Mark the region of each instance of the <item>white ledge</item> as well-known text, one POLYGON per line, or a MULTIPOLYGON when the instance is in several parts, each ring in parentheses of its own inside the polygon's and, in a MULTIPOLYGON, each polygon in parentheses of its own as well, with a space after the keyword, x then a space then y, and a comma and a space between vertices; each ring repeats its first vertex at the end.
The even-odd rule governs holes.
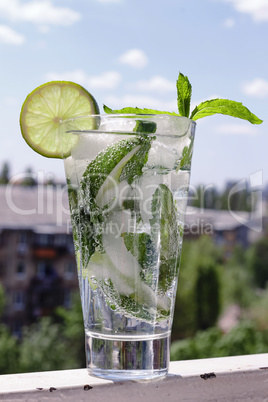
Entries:
POLYGON ((195 360, 171 362, 168 376, 163 380, 136 382, 132 381, 122 382, 115 382, 96 378, 88 375, 85 369, 5 375, 0 376, 0 401, 45 401, 49 400, 58 401, 85 401, 104 402, 123 401, 132 402, 193 401, 261 401, 268 400, 268 353, 253 355, 195 360))

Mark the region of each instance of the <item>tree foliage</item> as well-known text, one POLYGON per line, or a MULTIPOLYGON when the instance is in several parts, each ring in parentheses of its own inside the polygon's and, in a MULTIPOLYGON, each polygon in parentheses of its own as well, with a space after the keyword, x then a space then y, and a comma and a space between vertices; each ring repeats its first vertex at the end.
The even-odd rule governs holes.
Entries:
POLYGON ((8 184, 8 183, 10 179, 10 168, 8 163, 6 162, 4 162, 2 166, 2 168, 0 172, 0 184, 4 184, 4 185, 8 184))
POLYGON ((206 331, 198 332, 195 336, 191 338, 173 342, 171 346, 171 360, 178 360, 197 359, 219 357, 251 354, 264 353, 268 353, 268 332, 260 331, 256 330, 255 323, 250 321, 246 321, 235 327, 228 334, 223 334, 219 329, 214 327, 209 329, 206 331))
POLYGON ((220 312, 221 298, 221 284, 220 271, 218 267, 222 260, 222 251, 214 245, 212 239, 206 236, 202 236, 197 240, 184 242, 182 251, 178 287, 176 296, 176 300, 172 334, 172 339, 179 339, 194 335, 197 330, 214 325, 220 312), (209 276, 213 282, 207 282, 209 276), (212 303, 211 298, 215 298, 212 303))
POLYGON ((253 201, 252 194, 247 188, 239 189, 238 187, 237 192, 235 187, 238 183, 232 182, 226 184, 225 188, 221 191, 220 191, 212 185, 207 185, 205 186, 201 185, 197 187, 194 191, 192 190, 190 196, 191 196, 190 201, 191 205, 198 208, 213 209, 239 211, 251 211, 253 207, 252 202, 253 201))
POLYGON ((61 326, 58 324, 53 322, 50 317, 43 317, 38 323, 34 324, 29 327, 24 329, 22 341, 19 352, 19 371, 24 372, 57 370, 73 368, 74 362, 72 358, 72 353, 70 349, 67 345, 63 335, 61 326))
POLYGON ((268 237, 264 237, 257 241, 256 243, 253 247, 250 264, 256 286, 263 289, 267 286, 268 280, 268 237))
POLYGON ((220 311, 220 284, 219 273, 216 265, 212 261, 208 264, 200 263, 197 267, 197 275, 196 282, 194 288, 195 299, 196 307, 196 325, 198 329, 204 330, 211 327, 216 324, 220 311))
POLYGON ((9 374, 16 373, 18 368, 19 347, 16 338, 12 336, 9 330, 5 325, 1 324, 0 327, 0 374, 9 374))
POLYGON ((55 313, 53 317, 43 317, 36 323, 23 329, 22 339, 18 339, 13 336, 8 328, 4 324, 0 325, 0 374, 5 374, 23 372, 33 372, 70 369, 85 367, 85 351, 84 330, 80 300, 79 295, 75 295, 71 309, 67 310, 63 308, 59 308, 55 313))

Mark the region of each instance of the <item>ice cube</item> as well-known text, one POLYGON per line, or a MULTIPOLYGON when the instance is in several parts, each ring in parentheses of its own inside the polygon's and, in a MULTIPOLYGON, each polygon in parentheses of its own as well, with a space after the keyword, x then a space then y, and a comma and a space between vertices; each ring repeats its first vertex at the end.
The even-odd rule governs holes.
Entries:
POLYGON ((164 144, 157 141, 153 141, 148 157, 147 166, 149 165, 152 168, 156 168, 172 170, 177 165, 180 158, 176 151, 173 149, 164 145, 164 144))
POLYGON ((76 134, 79 136, 79 140, 76 145, 72 150, 72 157, 76 160, 86 160, 88 164, 88 162, 95 158, 98 153, 105 149, 109 146, 115 143, 119 140, 117 135, 111 134, 104 134, 100 132, 95 133, 82 133, 76 134))

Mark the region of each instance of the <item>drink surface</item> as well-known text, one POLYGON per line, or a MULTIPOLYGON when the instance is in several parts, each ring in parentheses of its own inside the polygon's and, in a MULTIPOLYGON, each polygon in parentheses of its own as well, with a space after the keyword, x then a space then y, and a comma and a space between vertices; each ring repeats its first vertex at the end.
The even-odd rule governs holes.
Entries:
POLYGON ((65 165, 73 230, 85 327, 86 331, 96 337, 100 334, 112 338, 119 339, 136 338, 147 336, 151 339, 168 336, 171 328, 182 241, 184 217, 186 209, 193 138, 193 128, 190 120, 184 118, 182 131, 174 129, 167 133, 164 127, 161 131, 135 133, 125 128, 115 133, 105 127, 97 132, 73 132, 79 138, 69 157, 65 159, 65 165))

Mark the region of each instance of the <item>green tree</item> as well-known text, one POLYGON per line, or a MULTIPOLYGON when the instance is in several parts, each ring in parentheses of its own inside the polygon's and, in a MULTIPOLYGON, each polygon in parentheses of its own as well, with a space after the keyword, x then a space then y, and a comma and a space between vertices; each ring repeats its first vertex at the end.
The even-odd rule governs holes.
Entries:
POLYGON ((22 338, 19 348, 19 355, 17 367, 17 371, 24 372, 28 372, 71 369, 85 367, 85 339, 82 312, 81 307, 80 297, 77 293, 73 298, 73 302, 70 309, 66 309, 62 307, 57 308, 52 317, 43 317, 36 323, 29 327, 25 327, 23 331, 22 338))
MULTIPOLYGON (((4 324, 0 324, 0 374, 10 374, 16 372, 17 368, 18 354, 18 343, 16 338, 11 334, 9 329, 4 324)), ((5 297, 5 293, 2 285, 0 283, 0 317, 2 316, 4 309, 6 301, 5 297)))
POLYGON ((0 323, 0 374, 11 374, 17 372, 18 366, 18 361, 19 353, 18 342, 16 338, 11 334, 9 329, 4 325, 0 323))
MULTIPOLYGON (((172 334, 172 340, 193 336, 195 332, 199 329, 199 323, 197 318, 198 310, 198 303, 196 293, 196 285, 198 278, 198 266, 213 266, 218 265, 222 262, 223 256, 222 250, 215 245, 210 237, 206 236, 202 236, 197 240, 185 240, 182 248, 181 263, 178 286, 176 298, 172 334)), ((218 296, 221 290, 221 280, 219 276, 215 291, 218 296)), ((217 276, 220 273, 217 269, 217 276)), ((209 303, 214 303, 210 299, 209 303)))
POLYGON ((263 289, 267 286, 268 278, 268 237, 264 237, 257 241, 253 247, 251 258, 250 265, 252 271, 256 286, 263 289))
POLYGON ((268 336, 267 332, 257 330, 254 321, 245 321, 236 326, 228 334, 223 334, 219 329, 214 327, 204 331, 197 332, 194 337, 180 341, 173 342, 171 346, 171 360, 192 359, 197 359, 230 356, 263 353, 268 353, 268 336))
POLYGON ((80 368, 86 366, 85 357, 85 336, 83 318, 81 304, 80 294, 77 293, 73 296, 72 301, 72 307, 68 310, 62 307, 59 307, 56 312, 57 316, 61 319, 63 334, 65 336, 66 342, 69 346, 69 349, 72 354, 72 356, 74 363, 74 368, 80 368))
POLYGON ((6 303, 5 292, 3 287, 0 282, 0 318, 1 318, 4 311, 5 305, 6 303))
POLYGON ((254 300, 256 296, 255 293, 253 276, 249 266, 250 256, 252 252, 251 248, 247 250, 243 249, 241 246, 237 246, 233 251, 232 256, 226 261, 222 270, 222 299, 223 307, 228 307, 228 305, 235 304, 239 305, 242 309, 248 308, 254 300))
POLYGON ((252 207, 251 202, 251 195, 247 188, 236 191, 232 194, 230 193, 231 191, 237 183, 235 182, 231 182, 226 184, 224 191, 220 194, 219 201, 220 209, 226 210, 241 211, 251 211, 252 207))
POLYGON ((199 208, 205 208, 214 209, 219 207, 219 193, 215 186, 210 185, 204 186, 205 185, 200 185, 195 189, 194 193, 193 190, 190 195, 190 202, 192 206, 199 208))
POLYGON ((33 186, 37 185, 37 182, 35 178, 34 177, 33 171, 31 167, 30 167, 26 169, 24 178, 23 179, 21 182, 22 185, 25 186, 33 186))
POLYGON ((259 331, 256 327, 254 322, 250 321, 246 321, 241 323, 235 327, 228 333, 221 338, 215 346, 214 355, 219 356, 229 356, 242 355, 264 353, 268 353, 268 337, 266 332, 259 331))
POLYGON ((213 261, 207 264, 201 263, 197 266, 197 275, 196 282, 194 288, 195 299, 196 305, 196 324, 198 329, 204 330, 215 325, 219 315, 220 311, 220 286, 219 273, 216 265, 213 261))
POLYGON ((268 302, 268 287, 264 290, 266 291, 258 292, 258 293, 249 307, 247 311, 247 316, 255 323, 255 327, 259 330, 268 332, 268 308, 267 310, 268 302))
POLYGON ((63 335, 62 329, 60 324, 54 323, 50 317, 43 317, 39 322, 34 324, 29 327, 24 328, 22 340, 20 347, 18 365, 19 371, 24 372, 46 371, 55 370, 70 369, 74 367, 75 363, 73 360, 72 351, 70 351, 69 346, 63 335))
POLYGON ((4 162, 2 168, 1 172, 0 173, 0 184, 8 184, 8 183, 10 179, 10 168, 8 163, 6 162, 4 162))

